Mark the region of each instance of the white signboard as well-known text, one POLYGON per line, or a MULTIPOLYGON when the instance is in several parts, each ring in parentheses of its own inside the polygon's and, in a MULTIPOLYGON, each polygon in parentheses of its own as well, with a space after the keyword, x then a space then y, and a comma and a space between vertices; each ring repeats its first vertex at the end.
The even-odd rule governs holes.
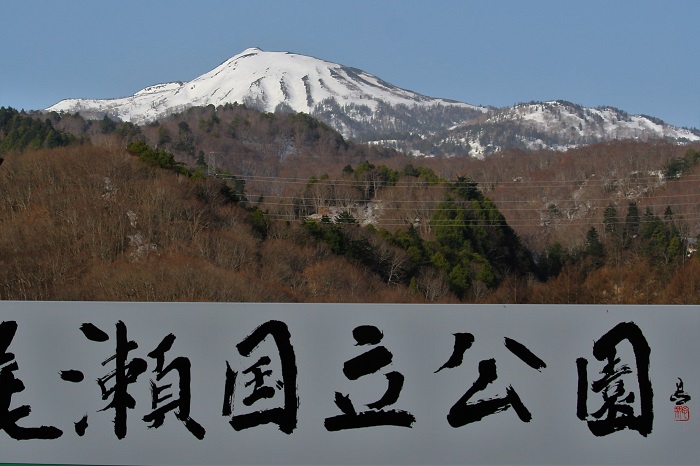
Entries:
POLYGON ((0 458, 1 462, 100 464, 695 464, 700 460, 698 417, 700 306, 541 306, 134 303, 72 302, 0 302, 0 458))

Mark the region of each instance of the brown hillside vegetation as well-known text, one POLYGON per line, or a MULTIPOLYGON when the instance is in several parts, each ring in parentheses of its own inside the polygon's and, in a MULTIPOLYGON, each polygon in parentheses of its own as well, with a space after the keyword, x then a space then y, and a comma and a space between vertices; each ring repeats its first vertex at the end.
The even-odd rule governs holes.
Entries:
POLYGON ((675 216, 687 225, 687 235, 694 237, 700 233, 700 203, 696 197, 700 167, 678 179, 669 181, 660 176, 670 160, 681 157, 689 150, 700 150, 700 146, 681 146, 662 141, 637 142, 626 140, 585 146, 565 152, 508 150, 479 160, 468 157, 411 157, 393 150, 346 141, 328 126, 305 114, 261 113, 239 105, 227 105, 216 108, 194 107, 160 121, 139 127, 129 123, 85 120, 76 115, 47 114, 55 126, 100 146, 116 148, 125 147, 133 140, 145 140, 150 146, 171 151, 177 160, 191 170, 228 173, 244 180, 248 200, 254 200, 272 219, 298 221, 310 215, 330 214, 347 208, 362 222, 368 214, 375 227, 393 230, 412 224, 420 225, 422 234, 430 234, 429 221, 443 197, 444 187, 435 181, 453 181, 459 176, 469 177, 491 198, 528 248, 538 255, 555 241, 571 252, 581 245, 588 229, 593 226, 604 236, 603 211, 608 204, 614 205, 623 216, 629 202, 636 202, 643 213, 648 206, 655 215, 662 215, 667 206, 672 206, 675 216), (417 174, 418 167, 431 170, 430 176, 405 176, 409 167, 417 174), (399 172, 401 179, 388 180, 382 168, 399 172), (352 171, 367 161, 378 170, 352 171))
MULTIPOLYGON (((614 229, 605 234, 601 219, 597 223, 605 253, 599 253, 584 231, 570 233, 572 247, 559 252, 540 252, 540 266, 549 260, 548 273, 511 273, 500 282, 470 281, 466 293, 458 300, 444 270, 432 265, 415 263, 416 250, 399 248, 396 241, 386 241, 387 235, 356 225, 338 226, 346 241, 369 252, 372 262, 352 254, 339 255, 333 245, 298 221, 280 221, 256 208, 244 208, 233 201, 221 180, 191 177, 149 166, 119 147, 98 147, 86 145, 6 155, 0 170, 0 299, 9 300, 222 301, 321 302, 488 302, 511 303, 700 303, 700 262, 680 251, 656 254, 634 238, 616 248, 614 229)), ((549 159, 537 153, 531 160, 519 159, 524 163, 572 163, 576 154, 549 159)), ((432 185, 418 176, 413 201, 432 201, 426 194, 432 185)), ((465 161, 476 176, 487 177, 492 165, 478 165, 476 161, 465 161)), ((496 180, 486 193, 498 199, 498 189, 508 182, 496 180)), ((434 173, 447 176, 442 160, 434 162, 434 173)), ((680 197, 692 187, 678 184, 663 189, 678 189, 680 197)), ((378 197, 397 191, 371 189, 367 194, 378 197)), ((435 234, 429 224, 424 224, 426 239, 435 234)), ((623 218, 627 204, 621 200, 618 216, 623 218)), ((575 175, 580 180, 591 178, 589 173, 575 175)), ((460 167, 455 163, 451 169, 455 175, 460 167)), ((394 225, 393 230, 404 231, 405 227, 394 225)), ((401 203, 408 199, 397 197, 394 202, 401 203)), ((407 207, 397 206, 392 215, 407 207)), ((407 219, 421 213, 409 212, 407 219)), ((504 163, 496 158, 491 164, 504 163)))
POLYGON ((57 299, 92 280, 81 292, 84 299, 132 299, 277 300, 525 302, 652 302, 671 298, 664 289, 689 263, 687 253, 700 232, 700 207, 698 185, 700 150, 661 142, 616 141, 562 152, 510 150, 481 160, 466 158, 415 158, 387 149, 345 141, 337 132, 305 114, 260 113, 238 105, 196 108, 141 127, 111 120, 89 121, 77 115, 47 114, 55 127, 69 131, 84 146, 8 157, 7 175, 22 182, 7 187, 10 218, 46 229, 59 228, 22 249, 10 239, 12 269, 19 286, 5 284, 20 293, 32 282, 27 299, 57 299), (51 238, 61 249, 46 245, 47 266, 33 271, 34 253, 20 266, 17 258, 51 238), (128 169, 149 174, 148 183, 138 176, 120 177, 119 170, 100 165, 118 156, 136 165, 128 169), (73 262, 71 276, 51 256, 65 253, 73 262), (122 151, 125 146, 142 161, 170 169, 165 171, 140 163, 122 151), (219 286, 215 278, 196 284, 206 273, 219 275, 228 286, 219 286), (185 286, 171 275, 192 273, 185 286), (47 186, 34 180, 41 175, 52 181, 47 186), (82 153, 90 162, 71 159, 82 153), (62 184, 61 196, 50 190, 62 184), (214 169, 216 180, 204 175, 214 169), (81 173, 81 163, 93 170, 81 173), (355 219, 369 227, 354 226, 355 219))
POLYGON ((255 232, 250 212, 232 203, 222 192, 221 183, 215 180, 195 180, 144 164, 123 150, 82 146, 9 155, 0 169, 0 191, 3 195, 0 210, 0 298, 8 300, 235 301, 379 301, 400 302, 420 300, 405 287, 388 287, 372 274, 334 256, 325 245, 314 240, 297 225, 271 225, 264 240, 255 232))

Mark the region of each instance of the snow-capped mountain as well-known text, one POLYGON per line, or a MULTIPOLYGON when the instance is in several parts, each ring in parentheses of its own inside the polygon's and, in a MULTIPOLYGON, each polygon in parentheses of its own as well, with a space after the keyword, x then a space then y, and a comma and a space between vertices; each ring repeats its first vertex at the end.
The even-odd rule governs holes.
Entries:
POLYGON ((482 157, 503 148, 541 149, 546 148, 562 149, 615 139, 666 139, 678 142, 700 141, 700 133, 672 126, 652 117, 628 114, 615 108, 587 108, 564 101, 536 102, 504 108, 487 108, 449 100, 429 97, 397 87, 361 70, 307 56, 285 52, 268 52, 253 47, 231 58, 212 70, 189 82, 173 82, 150 86, 128 97, 108 100, 82 99, 66 99, 47 109, 53 111, 78 112, 88 118, 110 117, 139 124, 147 123, 185 110, 190 107, 239 103, 264 112, 285 111, 308 113, 339 131, 343 136, 390 146, 410 153, 428 155, 467 155, 482 157))
POLYGON ((282 110, 325 116, 324 120, 340 131, 345 137, 362 135, 368 127, 380 132, 417 130, 411 120, 435 120, 421 115, 425 112, 449 113, 450 122, 433 122, 433 130, 465 122, 487 110, 481 107, 443 99, 427 97, 392 85, 366 72, 304 55, 282 52, 266 52, 256 48, 250 48, 226 61, 212 70, 189 82, 174 82, 150 86, 128 97, 108 100, 82 99, 66 99, 46 110, 51 111, 79 112, 85 116, 100 118, 104 115, 139 124, 150 122, 195 106, 220 105, 238 103, 266 112, 282 110))
POLYGON ((468 155, 481 157, 505 148, 566 150, 578 146, 619 139, 645 141, 653 139, 663 139, 679 143, 700 141, 698 132, 669 125, 656 118, 643 115, 632 115, 613 107, 589 108, 564 101, 534 102, 499 109, 492 109, 483 115, 457 127, 424 139, 424 146, 429 147, 429 151, 446 155, 468 155))

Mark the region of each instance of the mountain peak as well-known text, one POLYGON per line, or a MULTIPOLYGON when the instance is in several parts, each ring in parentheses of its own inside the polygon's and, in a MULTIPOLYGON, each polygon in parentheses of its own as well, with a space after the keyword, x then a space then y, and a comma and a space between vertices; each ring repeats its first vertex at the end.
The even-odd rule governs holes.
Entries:
MULTIPOLYGON (((367 120, 367 115, 380 107, 403 105, 409 107, 422 107, 447 106, 466 110, 471 117, 486 110, 469 104, 428 97, 395 86, 361 70, 303 55, 284 52, 266 52, 254 46, 234 56, 212 70, 187 83, 177 82, 150 86, 126 98, 105 100, 71 99, 62 101, 47 110, 52 111, 81 112, 86 116, 100 118, 106 114, 119 119, 140 124, 159 119, 170 114, 180 112, 192 106, 223 105, 230 103, 239 103, 261 111, 270 112, 282 109, 288 111, 310 113, 327 111, 329 107, 356 108, 359 113, 350 119, 367 120)), ((345 128, 335 126, 346 136, 351 136, 350 127, 357 126, 346 121, 345 128)))
POLYGON ((255 55, 262 53, 266 53, 265 51, 257 47, 250 47, 235 55, 228 60, 226 61, 229 61, 255 55))
POLYGON ((700 141, 700 134, 668 125, 658 119, 641 115, 630 115, 613 107, 588 108, 565 101, 529 102, 502 109, 480 107, 449 100, 429 97, 398 87, 362 70, 295 53, 266 51, 251 46, 210 71, 188 82, 175 82, 152 85, 126 98, 105 100, 71 99, 62 101, 46 110, 71 113, 80 112, 84 117, 101 119, 104 115, 138 124, 144 124, 196 106, 220 106, 236 103, 264 112, 286 111, 310 114, 337 130, 345 137, 373 141, 411 153, 430 155, 470 155, 480 157, 507 147, 530 149, 554 148, 561 149, 614 139, 665 139, 680 142, 700 141))

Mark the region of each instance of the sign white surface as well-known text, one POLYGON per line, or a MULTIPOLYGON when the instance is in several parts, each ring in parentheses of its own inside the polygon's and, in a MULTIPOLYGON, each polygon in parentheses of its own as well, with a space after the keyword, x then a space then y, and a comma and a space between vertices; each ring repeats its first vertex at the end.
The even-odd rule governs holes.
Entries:
POLYGON ((699 348, 700 306, 541 306, 134 303, 74 302, 0 302, 0 462, 100 464, 697 464, 700 454, 697 402, 700 398, 699 348))

